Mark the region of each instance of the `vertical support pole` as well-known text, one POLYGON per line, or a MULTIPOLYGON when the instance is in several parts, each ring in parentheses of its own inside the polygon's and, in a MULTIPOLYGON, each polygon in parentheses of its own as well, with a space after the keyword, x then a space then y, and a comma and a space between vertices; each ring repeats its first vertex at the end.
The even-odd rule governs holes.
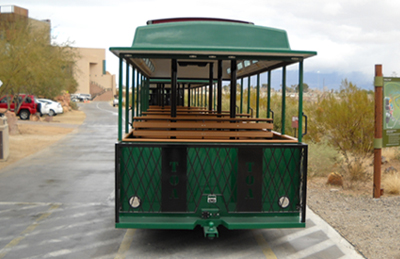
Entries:
POLYGON ((200 107, 199 102, 200 97, 199 96, 199 88, 196 88, 196 107, 200 107))
POLYGON ((210 62, 209 65, 209 99, 208 108, 210 111, 213 110, 213 105, 212 107, 213 101, 213 81, 214 77, 213 70, 214 69, 213 67, 214 63, 212 62, 210 62))
POLYGON ((126 79, 125 96, 125 133, 127 134, 129 131, 129 111, 130 113, 129 108, 129 86, 130 82, 129 77, 129 64, 127 60, 126 61, 126 79))
POLYGON ((132 102, 132 106, 131 104, 132 110, 131 108, 132 112, 132 121, 133 123, 133 118, 135 115, 135 69, 132 65, 132 97, 131 95, 132 102))
POLYGON ((207 85, 205 85, 204 88, 204 106, 207 110, 208 106, 208 102, 207 89, 207 85))
POLYGON ((299 104, 298 109, 298 142, 301 143, 302 141, 302 132, 303 132, 302 128, 303 122, 302 124, 303 118, 303 69, 303 61, 300 61, 299 64, 299 79, 298 86, 299 84, 298 91, 298 100, 299 104))
POLYGON ((190 88, 190 86, 192 85, 188 84, 188 105, 189 109, 191 106, 192 98, 191 94, 192 92, 190 88))
POLYGON ((136 104, 136 110, 137 114, 135 115, 139 116, 139 108, 140 96, 140 91, 139 93, 140 86, 139 88, 140 84, 139 83, 140 75, 139 71, 137 71, 136 84, 136 99, 137 97, 136 104))
POLYGON ((157 84, 157 105, 161 106, 162 98, 162 93, 161 84, 157 84))
POLYGON ((140 116, 141 116, 143 111, 144 111, 145 100, 144 95, 144 77, 145 76, 141 75, 140 92, 140 97, 141 95, 140 100, 141 100, 140 105, 140 116))
POLYGON ((213 109, 215 112, 216 108, 216 103, 217 89, 215 86, 216 85, 213 85, 214 95, 213 109))
POLYGON ((267 101, 267 118, 270 118, 270 114, 271 106, 270 102, 271 100, 271 70, 269 70, 268 73, 268 83, 267 81, 268 86, 267 101))
POLYGON ((149 102, 150 86, 150 82, 149 78, 146 77, 146 92, 145 96, 146 104, 146 111, 148 110, 149 106, 149 102))
POLYGON ((197 89, 197 103, 198 107, 201 107, 200 97, 201 93, 200 89, 201 91, 201 87, 200 87, 198 88, 197 89))
POLYGON ((382 115, 383 103, 383 82, 382 65, 375 65, 375 84, 374 82, 375 88, 375 122, 374 145, 374 167, 373 190, 373 198, 380 198, 381 194, 381 164, 382 142, 383 120, 382 115))
POLYGON ((286 96, 286 66, 283 66, 282 71, 282 101, 281 118, 281 123, 282 127, 281 130, 281 134, 284 135, 285 133, 285 114, 286 96))
POLYGON ((164 108, 165 102, 165 96, 166 98, 165 94, 166 96, 165 89, 165 84, 164 82, 161 86, 161 104, 162 108, 164 108))
POLYGON ((204 100, 203 102, 204 93, 203 92, 204 86, 200 88, 200 92, 201 102, 200 107, 204 107, 204 100))
POLYGON ((176 102, 176 106, 180 106, 181 104, 181 84, 176 84, 176 92, 178 96, 177 97, 176 102))
POLYGON ((235 118, 236 116, 236 97, 237 79, 237 65, 236 60, 231 60, 231 76, 230 103, 230 118, 235 118))
POLYGON ((242 115, 243 111, 243 80, 244 82, 243 78, 242 76, 241 81, 240 86, 241 84, 240 90, 241 88, 240 93, 240 112, 242 115))
POLYGON ((217 97, 218 97, 217 102, 217 113, 220 114, 222 113, 222 75, 222 60, 218 60, 218 66, 217 71, 218 69, 217 82, 217 92, 218 90, 217 97))
POLYGON ((177 113, 177 61, 176 59, 172 59, 171 62, 171 117, 176 117, 177 113))
POLYGON ((257 87, 256 96, 257 94, 256 99, 256 118, 259 118, 259 114, 260 94, 260 74, 257 74, 257 87))
POLYGON ((248 91, 247 106, 247 113, 250 113, 250 100, 251 98, 250 99, 251 93, 251 85, 249 84, 251 84, 250 80, 251 82, 251 78, 249 75, 248 80, 248 91))
POLYGON ((120 55, 119 60, 119 93, 118 98, 119 102, 118 109, 118 141, 121 141, 122 139, 122 109, 123 83, 123 57, 124 56, 120 55))
POLYGON ((182 86, 182 90, 181 88, 182 94, 182 106, 185 106, 185 85, 183 82, 182 86))
POLYGON ((141 75, 140 91, 140 97, 141 95, 140 100, 141 98, 140 107, 140 115, 142 115, 144 105, 145 101, 144 96, 144 77, 145 76, 141 75))

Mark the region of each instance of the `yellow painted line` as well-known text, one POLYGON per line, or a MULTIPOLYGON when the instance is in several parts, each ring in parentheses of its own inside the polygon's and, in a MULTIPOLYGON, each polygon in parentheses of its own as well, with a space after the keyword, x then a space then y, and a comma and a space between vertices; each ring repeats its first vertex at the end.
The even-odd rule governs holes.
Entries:
POLYGON ((267 242, 264 238, 262 234, 260 232, 256 233, 257 232, 253 231, 253 234, 258 244, 261 248, 264 254, 267 259, 277 259, 276 255, 274 253, 270 247, 269 246, 267 242))
POLYGON ((60 205, 61 204, 55 204, 57 205, 52 205, 47 212, 43 213, 40 217, 35 220, 34 223, 29 226, 22 232, 21 232, 19 236, 15 238, 11 241, 4 247, 0 250, 0 259, 4 258, 7 253, 14 247, 20 243, 26 236, 28 234, 34 230, 39 224, 39 222, 45 219, 52 214, 53 210, 57 209, 60 205))
POLYGON ((135 234, 136 229, 128 229, 123 239, 119 249, 115 258, 113 259, 123 259, 126 257, 126 253, 129 249, 133 240, 134 232, 135 234))

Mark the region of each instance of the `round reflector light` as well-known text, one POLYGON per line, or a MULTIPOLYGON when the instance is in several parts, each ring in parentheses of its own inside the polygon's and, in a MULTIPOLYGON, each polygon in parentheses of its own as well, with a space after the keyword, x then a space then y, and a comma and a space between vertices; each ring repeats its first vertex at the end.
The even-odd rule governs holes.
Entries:
POLYGON ((282 196, 281 198, 280 196, 278 203, 280 207, 284 209, 288 207, 290 203, 290 201, 288 197, 286 196, 282 196))
POLYGON ((139 207, 141 205, 141 201, 139 197, 135 196, 133 196, 129 199, 129 203, 131 207, 135 209, 139 207))

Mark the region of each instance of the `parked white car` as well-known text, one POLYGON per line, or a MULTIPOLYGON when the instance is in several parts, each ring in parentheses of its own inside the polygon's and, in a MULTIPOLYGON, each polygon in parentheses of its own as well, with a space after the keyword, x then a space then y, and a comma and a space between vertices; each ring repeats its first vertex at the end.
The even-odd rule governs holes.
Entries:
POLYGON ((41 105, 40 111, 41 115, 47 114, 50 116, 52 116, 63 113, 63 109, 60 103, 47 99, 38 99, 38 103, 39 101, 41 105))
POLYGON ((79 100, 83 102, 83 101, 87 101, 92 100, 92 98, 91 94, 78 94, 78 100, 79 100))

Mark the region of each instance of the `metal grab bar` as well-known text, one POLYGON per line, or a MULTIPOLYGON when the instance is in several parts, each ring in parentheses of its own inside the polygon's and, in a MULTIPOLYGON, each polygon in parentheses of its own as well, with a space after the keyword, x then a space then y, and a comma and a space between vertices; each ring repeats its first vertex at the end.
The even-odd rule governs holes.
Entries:
POLYGON ((304 136, 307 134, 307 124, 308 118, 304 113, 303 111, 302 116, 305 117, 305 132, 301 135, 304 136))
POLYGON ((253 114, 254 112, 253 108, 249 107, 249 108, 251 111, 251 118, 253 118, 253 114))
POLYGON ((272 119, 274 122, 274 111, 272 109, 268 109, 270 110, 268 111, 272 113, 272 119))

